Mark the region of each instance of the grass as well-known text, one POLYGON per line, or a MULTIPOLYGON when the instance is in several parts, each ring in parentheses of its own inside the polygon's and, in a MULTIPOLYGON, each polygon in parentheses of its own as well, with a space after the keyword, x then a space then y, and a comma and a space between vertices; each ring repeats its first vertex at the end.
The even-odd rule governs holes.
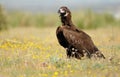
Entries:
POLYGON ((58 43, 55 34, 56 27, 47 28, 43 28, 37 29, 39 28, 26 27, 28 28, 16 28, 5 31, 0 32, 0 77, 120 77, 120 55, 119 57, 120 51, 120 43, 119 28, 115 27, 111 27, 101 28, 93 30, 83 30, 90 35, 99 49, 103 52, 106 57, 106 59, 104 60, 88 59, 84 58, 81 60, 71 59, 67 59, 65 49, 63 49, 58 43))
MULTIPOLYGON (((61 23, 59 18, 59 14, 57 14, 57 11, 53 13, 45 13, 47 14, 39 13, 34 13, 19 11, 13 11, 9 12, 5 11, 5 9, 1 4, 0 7, 0 31, 5 30, 10 28, 23 27, 35 27, 39 28, 48 27, 56 27, 57 25, 61 25, 61 23)), ((120 27, 120 19, 116 19, 113 14, 107 13, 108 12, 99 13, 95 12, 90 9, 85 9, 87 10, 76 11, 72 11, 72 19, 74 24, 75 22, 75 25, 82 29, 96 29, 102 27, 111 26, 115 26, 120 27)))
MULTIPOLYGON (((35 14, 37 13, 33 14, 28 12, 8 12, 7 14, 0 15, 1 18, 2 16, 1 20, 2 18, 2 21, 0 21, 0 24, 5 23, 4 22, 3 19, 6 20, 6 24, 7 24, 6 26, 3 24, 3 26, 0 26, 2 31, 3 28, 4 30, 4 27, 10 28, 21 27, 21 26, 26 27, 41 27, 39 28, 44 27, 54 27, 61 24, 60 21, 59 16, 60 15, 56 13, 58 12, 54 13, 42 14, 41 13, 35 14)), ((120 19, 117 20, 112 14, 106 13, 97 13, 90 10, 84 10, 79 12, 73 11, 72 14, 72 19, 74 24, 75 22, 75 26, 76 24, 79 28, 86 29, 96 29, 101 27, 112 26, 119 26, 120 28, 120 19)))

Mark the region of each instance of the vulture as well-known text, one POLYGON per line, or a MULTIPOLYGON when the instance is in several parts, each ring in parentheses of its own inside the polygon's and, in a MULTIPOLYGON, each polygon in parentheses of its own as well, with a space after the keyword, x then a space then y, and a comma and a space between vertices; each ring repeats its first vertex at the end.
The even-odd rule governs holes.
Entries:
POLYGON ((63 6, 59 8, 58 12, 60 15, 60 17, 62 25, 57 28, 56 32, 56 36, 58 41, 60 45, 66 49, 66 53, 68 58, 73 57, 78 58, 76 59, 80 59, 85 56, 85 53, 87 57, 90 58, 94 55, 97 57, 102 58, 106 59, 105 58, 105 57, 101 52, 94 44, 90 36, 83 31, 77 28, 73 23, 71 19, 72 15, 71 17, 71 13, 70 10, 65 6, 63 6))

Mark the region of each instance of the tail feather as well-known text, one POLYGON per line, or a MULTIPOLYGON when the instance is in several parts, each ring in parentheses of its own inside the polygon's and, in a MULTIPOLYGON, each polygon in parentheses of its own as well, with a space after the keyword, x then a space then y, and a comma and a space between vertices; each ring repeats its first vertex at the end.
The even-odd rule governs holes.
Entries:
POLYGON ((97 57, 105 59, 105 56, 99 51, 98 51, 95 53, 97 57))

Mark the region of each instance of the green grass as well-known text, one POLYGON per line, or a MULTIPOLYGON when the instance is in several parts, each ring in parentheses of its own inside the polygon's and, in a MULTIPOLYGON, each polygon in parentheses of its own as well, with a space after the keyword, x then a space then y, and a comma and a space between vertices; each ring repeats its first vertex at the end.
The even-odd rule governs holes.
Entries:
MULTIPOLYGON (((53 27, 61 25, 60 18, 59 19, 59 14, 55 13, 45 13, 47 14, 40 13, 36 14, 38 13, 32 13, 28 12, 16 11, 7 12, 3 11, 5 10, 2 6, 1 4, 0 7, 0 31, 1 31, 5 29, 20 27, 22 26, 23 27, 35 27, 39 28, 44 27, 53 27)), ((108 13, 98 13, 94 12, 90 9, 86 9, 88 10, 83 10, 79 12, 80 11, 72 11, 72 19, 74 24, 80 28, 85 29, 96 29, 101 27, 112 26, 116 26, 120 27, 120 19, 115 19, 115 18, 112 14, 108 13)))
MULTIPOLYGON (((14 27, 22 27, 20 26, 29 27, 40 27, 38 28, 45 27, 53 27, 61 25, 60 18, 59 19, 59 14, 55 13, 45 14, 34 14, 23 12, 10 12, 12 13, 8 13, 6 17, 7 19, 7 24, 9 24, 9 27, 13 28, 14 27)), ((120 20, 116 20, 112 14, 106 13, 96 13, 89 10, 85 11, 83 11, 77 12, 73 11, 72 14, 72 19, 74 24, 80 28, 85 29, 96 29, 101 27, 112 26, 116 26, 120 27, 120 23, 119 22, 120 20)))
POLYGON ((117 27, 106 27, 93 30, 83 30, 91 36, 98 48, 102 51, 106 58, 105 60, 101 59, 102 60, 98 59, 97 60, 93 58, 91 59, 87 59, 86 57, 82 58, 82 60, 71 59, 67 59, 65 49, 58 44, 55 34, 55 31, 57 27, 39 28, 41 29, 29 27, 25 28, 24 27, 22 28, 16 28, 5 31, 0 32, 0 76, 3 77, 120 77, 120 55, 119 57, 120 51, 120 43, 119 28, 117 27))
POLYGON ((5 30, 8 28, 7 23, 6 16, 3 8, 0 4, 0 31, 5 30))

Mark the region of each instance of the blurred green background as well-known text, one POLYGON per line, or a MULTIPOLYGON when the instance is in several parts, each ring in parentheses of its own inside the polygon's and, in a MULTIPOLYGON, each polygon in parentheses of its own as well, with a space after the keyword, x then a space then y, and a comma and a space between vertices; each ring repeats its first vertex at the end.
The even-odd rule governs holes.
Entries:
MULTIPOLYGON (((18 5, 13 3, 12 2, 16 0, 12 0, 10 6, 10 4, 6 4, 4 3, 9 3, 10 1, 5 0, 7 1, 1 1, 0 8, 0 30, 9 29, 9 28, 22 27, 40 27, 38 28, 45 27, 53 27, 61 25, 60 19, 59 18, 59 14, 58 16, 57 11, 60 5, 61 6, 62 3, 59 4, 59 5, 53 8, 54 7, 50 8, 53 10, 50 10, 47 6, 46 8, 44 7, 35 11, 34 11, 33 7, 29 12, 27 8, 25 8, 26 6, 24 6, 25 4, 18 4, 22 6, 23 8, 15 8, 18 5), (48 9, 49 10, 44 10, 44 9, 48 9), (13 8, 9 8, 11 7, 15 7, 13 8), (11 6, 13 5, 15 5, 16 6, 11 6), (25 11, 26 9, 27 9, 27 11, 25 11), (40 10, 39 12, 37 11, 40 10), (24 9, 22 10, 20 9, 24 9), (8 6, 5 6, 6 5, 8 6)), ((101 7, 94 8, 98 5, 96 5, 94 3, 96 2, 93 2, 93 4, 94 6, 88 7, 91 5, 87 6, 88 3, 86 3, 85 8, 79 8, 80 6, 77 7, 77 9, 73 7, 75 5, 71 6, 69 0, 68 3, 64 3, 64 4, 68 4, 70 5, 67 5, 68 7, 70 6, 70 9, 72 9, 72 17, 73 23, 77 26, 82 29, 95 29, 100 27, 115 26, 120 26, 120 18, 118 18, 112 13, 108 11, 104 11, 109 9, 112 7, 106 6, 105 5, 107 4, 104 4, 105 2, 106 1, 101 1, 97 0, 96 3, 96 4, 100 4, 98 6, 100 6, 103 3, 104 9, 103 7, 101 7), (96 12, 96 9, 100 11, 101 11, 101 8, 102 8, 102 12, 96 12), (97 3, 97 1, 100 2, 102 3, 98 3, 97 3), (105 8, 108 7, 110 8, 105 8)), ((105 3, 109 4, 112 3, 114 4, 109 6, 117 5, 115 3, 115 2, 116 1, 109 1, 105 3)), ((31 7, 28 6, 31 6, 38 5, 34 3, 33 4, 35 5, 31 5, 27 6, 30 9, 31 7)), ((45 1, 39 0, 42 2, 47 2, 45 1)), ((79 5, 77 2, 76 5, 78 4, 79 5)), ((74 4, 73 1, 72 3, 74 4)), ((112 12, 114 11, 113 9, 112 12)), ((90 4, 92 4, 91 2, 90 4)), ((48 5, 47 3, 46 5, 48 5)), ((55 4, 53 5, 55 6, 55 4)), ((40 6, 42 6, 41 4, 40 6)), ((118 2, 119 4, 119 1, 118 2)))

